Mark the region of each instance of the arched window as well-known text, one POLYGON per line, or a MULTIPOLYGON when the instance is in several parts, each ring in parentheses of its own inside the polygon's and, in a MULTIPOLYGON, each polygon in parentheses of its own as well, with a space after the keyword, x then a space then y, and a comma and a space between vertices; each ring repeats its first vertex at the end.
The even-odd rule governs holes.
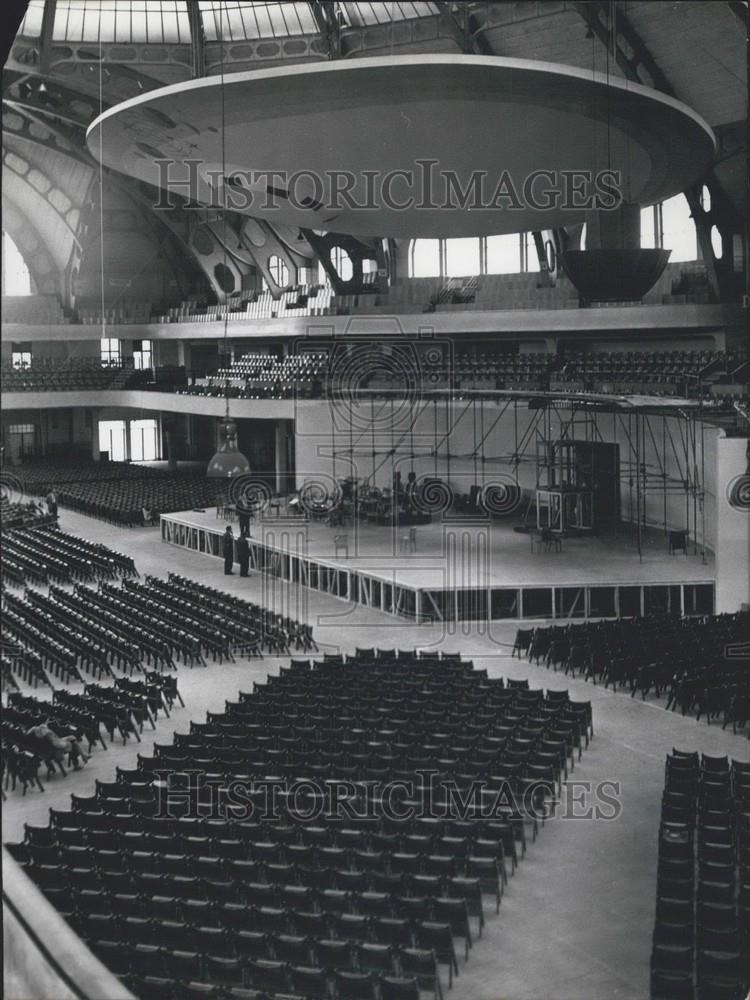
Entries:
POLYGON ((715 256, 717 260, 721 258, 723 254, 723 245, 721 235, 716 225, 711 228, 710 236, 712 248, 715 256))
POLYGON ((278 287, 285 288, 289 283, 289 270, 285 262, 279 256, 273 255, 268 260, 268 269, 272 279, 278 287))
POLYGON ((347 251, 343 247, 337 246, 333 246, 331 253, 331 259, 334 267, 342 281, 350 281, 353 276, 353 266, 352 261, 347 251))
POLYGON ((695 227, 686 198, 683 194, 679 194, 662 203, 663 233, 663 247, 672 251, 670 258, 670 263, 693 261, 697 260, 697 243, 695 227))
POLYGON ((22 256, 15 243, 7 233, 2 233, 2 288, 3 294, 11 296, 28 296, 32 294, 32 283, 29 270, 22 256))

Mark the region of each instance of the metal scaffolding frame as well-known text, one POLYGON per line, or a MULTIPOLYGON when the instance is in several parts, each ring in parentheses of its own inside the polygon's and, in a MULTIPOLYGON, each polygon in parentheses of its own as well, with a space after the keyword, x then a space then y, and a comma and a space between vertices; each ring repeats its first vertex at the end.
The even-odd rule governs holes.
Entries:
POLYGON ((515 479, 522 464, 535 463, 535 486, 544 488, 547 477, 549 444, 558 441, 581 441, 619 444, 621 493, 627 515, 622 519, 632 525, 636 547, 642 560, 648 497, 661 496, 663 532, 676 528, 668 523, 668 497, 682 495, 685 502, 684 526, 696 554, 706 561, 705 522, 705 448, 706 414, 700 401, 583 393, 436 389, 419 392, 411 403, 411 419, 398 426, 395 416, 396 401, 403 403, 403 393, 386 390, 357 390, 359 407, 369 400, 371 421, 358 428, 349 420, 348 432, 338 433, 332 424, 330 454, 335 480, 337 458, 345 460, 347 469, 357 468, 357 459, 368 459, 372 464, 364 485, 377 486, 379 474, 389 471, 389 486, 396 470, 396 459, 432 459, 435 478, 450 482, 451 461, 468 461, 473 467, 476 485, 484 487, 490 468, 506 467, 515 479), (450 445, 458 426, 468 421, 472 424, 474 447, 470 452, 455 452, 450 445), (491 451, 493 432, 502 424, 512 427, 510 452, 498 454, 491 451), (428 443, 422 429, 415 445, 415 428, 431 409, 433 432, 428 443), (385 430, 377 430, 390 407, 391 423, 385 430), (499 412, 490 414, 485 405, 489 400, 497 404, 499 412), (519 411, 532 412, 531 419, 520 424, 519 411))

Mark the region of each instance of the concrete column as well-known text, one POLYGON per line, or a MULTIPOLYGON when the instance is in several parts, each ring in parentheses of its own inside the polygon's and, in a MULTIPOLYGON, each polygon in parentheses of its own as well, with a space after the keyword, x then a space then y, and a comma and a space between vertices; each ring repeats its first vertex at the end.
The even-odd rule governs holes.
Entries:
POLYGON ((161 424, 164 434, 163 436, 166 449, 166 456, 168 463, 168 471, 175 471, 177 467, 176 453, 177 449, 176 416, 170 414, 161 416, 161 424))
POLYGON ((287 460, 287 425, 285 420, 277 420, 275 424, 275 472, 274 491, 277 493, 285 492, 287 488, 288 465, 287 460))
POLYGON ((90 429, 91 433, 92 453, 92 457, 95 462, 98 462, 100 457, 99 440, 98 426, 99 410, 95 408, 91 408, 89 411, 91 415, 91 424, 90 429))
POLYGON ((716 491, 717 529, 716 558, 716 612, 736 612, 744 604, 750 604, 750 508, 741 502, 737 487, 741 477, 748 474, 747 439, 720 437, 717 442, 716 491))

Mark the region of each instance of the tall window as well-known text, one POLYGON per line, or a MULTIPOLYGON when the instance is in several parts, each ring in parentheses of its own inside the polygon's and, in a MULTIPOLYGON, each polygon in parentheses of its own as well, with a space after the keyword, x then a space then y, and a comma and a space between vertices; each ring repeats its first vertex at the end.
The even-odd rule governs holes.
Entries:
POLYGON ((126 427, 124 420, 98 421, 100 453, 106 453, 111 461, 124 461, 126 457, 126 427))
POLYGON ((518 234, 508 234, 491 236, 487 238, 486 265, 487 274, 498 274, 521 273, 521 244, 518 234))
POLYGON ((119 363, 120 359, 120 341, 115 338, 101 338, 101 360, 104 365, 114 365, 119 363))
POLYGON ((157 432, 157 421, 153 419, 143 419, 141 420, 130 420, 130 426, 131 460, 136 462, 143 461, 155 461, 158 457, 157 432))
POLYGON ((133 360, 134 368, 137 370, 150 369, 152 366, 152 342, 149 340, 134 341, 133 360))
POLYGON ((283 37, 294 35, 317 33, 318 28, 308 2, 260 2, 256 0, 249 2, 232 2, 228 0, 199 0, 206 40, 213 41, 223 38, 234 41, 250 39, 283 37))
POLYGON ((35 448, 35 425, 31 423, 29 424, 22 424, 10 425, 8 429, 10 437, 9 440, 9 448, 11 457, 16 458, 30 457, 34 454, 35 448))
POLYGON ((441 272, 440 262, 441 252, 441 241, 437 239, 418 239, 413 242, 411 247, 410 276, 415 278, 424 277, 439 277, 441 272))
POLYGON ((141 0, 57 0, 53 33, 54 39, 72 42, 89 42, 190 43, 190 32, 187 4, 182 0, 161 0, 157 2, 145 2, 141 0))
POLYGON ((272 279, 278 287, 285 288, 289 283, 289 270, 285 262, 279 256, 273 255, 268 258, 268 269, 272 279))
POLYGON ((640 242, 641 248, 648 249, 654 249, 658 247, 661 230, 661 206, 657 204, 646 208, 641 209, 641 237, 640 242))
POLYGON ((44 7, 45 0, 29 0, 27 10, 19 30, 19 35, 32 36, 37 36, 41 35, 44 7))
POLYGON ((16 369, 23 369, 31 367, 32 359, 32 354, 30 350, 14 350, 12 352, 11 359, 12 367, 16 369))
POLYGON ((670 263, 677 263, 697 260, 698 256, 697 240, 695 227, 686 198, 681 194, 662 202, 641 210, 641 248, 663 248, 671 250, 670 263))
POLYGON ((471 277, 480 274, 480 242, 478 238, 458 238, 446 240, 446 277, 471 277))
POLYGON ((407 2, 392 0, 386 3, 382 1, 378 2, 345 2, 337 4, 340 19, 344 24, 359 27, 375 24, 387 24, 393 21, 431 16, 439 14, 439 4, 432 2, 407 2))
POLYGON ((671 250, 670 263, 680 262, 695 261, 698 256, 695 226, 691 217, 688 204, 684 195, 680 194, 662 203, 663 231, 663 247, 671 250))
POLYGON ((332 262, 342 281, 350 281, 353 275, 353 266, 351 258, 346 250, 342 247, 337 245, 332 248, 331 254, 332 262))
POLYGON ((441 239, 416 239, 411 244, 409 262, 409 276, 413 278, 443 276, 447 278, 470 277, 485 274, 514 274, 539 271, 539 261, 532 232, 525 232, 495 236, 441 239))
POLYGON ((535 273, 540 271, 539 258, 532 232, 520 233, 522 257, 522 270, 528 273, 535 273))
POLYGON ((32 294, 30 271, 15 243, 7 233, 2 233, 2 282, 3 294, 11 296, 28 296, 32 294))

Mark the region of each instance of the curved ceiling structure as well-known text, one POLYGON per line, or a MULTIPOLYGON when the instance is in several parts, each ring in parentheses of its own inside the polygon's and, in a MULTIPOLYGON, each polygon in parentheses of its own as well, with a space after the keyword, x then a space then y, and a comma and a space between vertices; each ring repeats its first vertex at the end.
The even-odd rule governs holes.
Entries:
POLYGON ((424 55, 348 60, 207 78, 156 90, 106 111, 87 131, 88 149, 107 166, 174 193, 184 190, 191 163, 200 162, 188 197, 207 206, 228 205, 243 214, 301 227, 360 236, 416 237, 472 236, 533 230, 583 222, 598 192, 582 178, 607 170, 621 173, 621 198, 644 206, 666 199, 700 179, 712 162, 715 146, 712 130, 691 109, 652 89, 558 65, 497 57, 424 55), (579 174, 579 197, 568 198, 566 173, 579 174))
MULTIPOLYGON (((84 139, 85 128, 103 111, 163 87, 195 81, 221 71, 231 76, 268 67, 327 66, 363 57, 396 57, 438 53, 541 61, 652 87, 687 105, 713 129, 718 143, 710 176, 711 198, 719 213, 705 224, 718 224, 727 234, 742 232, 747 208, 747 93, 745 59, 748 4, 744 1, 691 0, 677 4, 648 0, 620 0, 616 3, 498 3, 474 0, 459 4, 431 2, 244 2, 165 0, 103 2, 92 0, 32 0, 3 70, 4 136, 9 154, 22 157, 31 142, 47 149, 42 166, 36 157, 32 164, 75 204, 66 183, 71 153, 91 163, 84 139), (6 138, 23 133, 23 145, 6 138), (27 123, 18 129, 19 114, 27 123)), ((70 238, 63 223, 51 223, 56 209, 33 204, 40 192, 24 180, 30 193, 20 193, 19 172, 6 169, 16 212, 21 204, 33 212, 34 227, 43 241, 63 239, 63 246, 49 244, 48 259, 60 259, 70 238)), ((165 244, 164 253, 175 254, 174 268, 184 269, 183 249, 165 244)), ((135 201, 143 205, 144 189, 133 192, 135 201)), ((244 220, 237 218, 233 225, 240 234, 244 220)), ((153 226, 164 229, 156 212, 153 226)), ((492 122, 486 119, 482 128, 489 133, 492 122)), ((122 186, 135 183, 121 177, 122 186)))

